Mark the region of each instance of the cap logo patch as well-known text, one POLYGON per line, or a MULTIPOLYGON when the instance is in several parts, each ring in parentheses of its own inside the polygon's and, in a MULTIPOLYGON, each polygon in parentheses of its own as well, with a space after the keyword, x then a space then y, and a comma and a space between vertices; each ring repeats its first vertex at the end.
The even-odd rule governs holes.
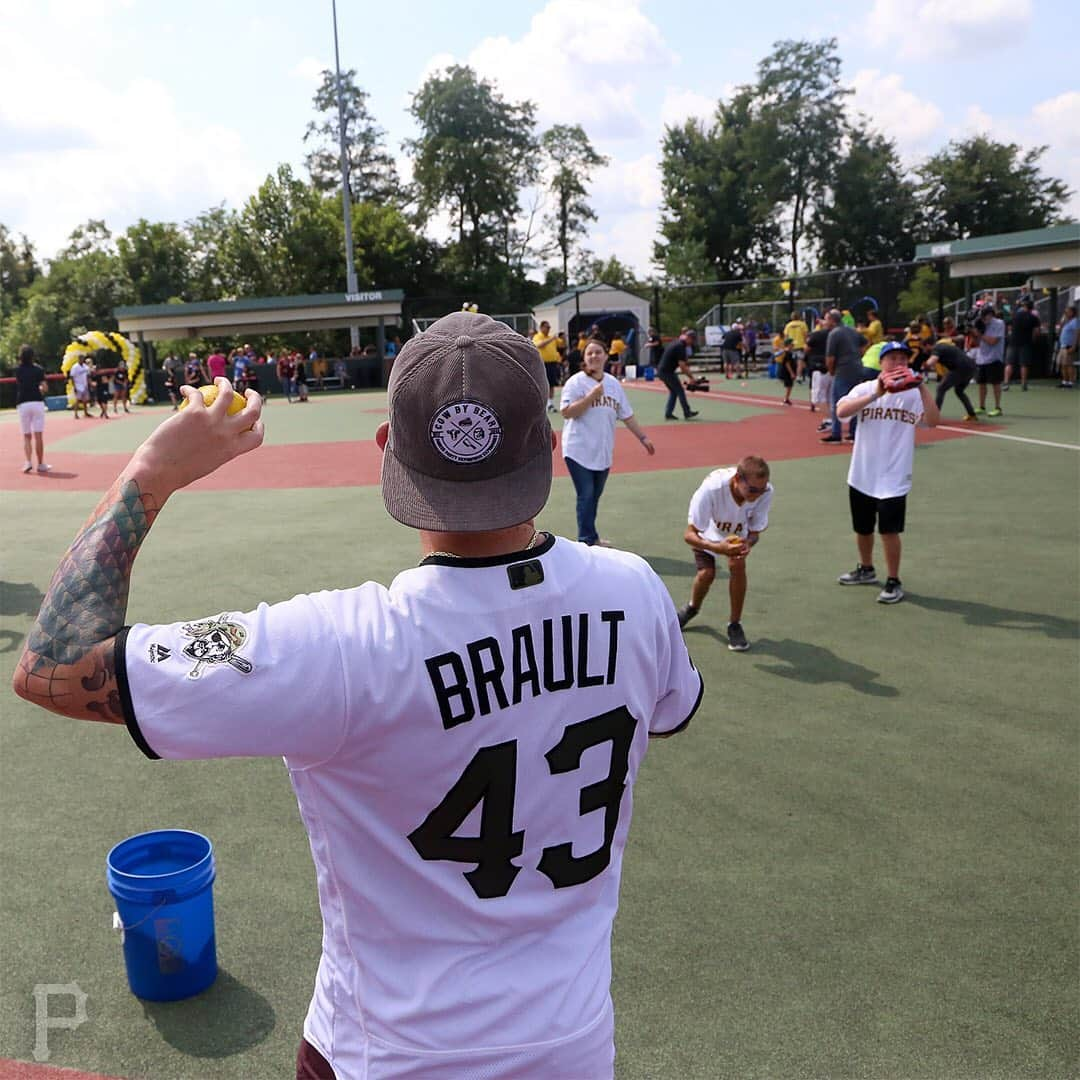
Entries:
POLYGON ((502 428, 498 416, 487 406, 479 402, 467 399, 443 406, 433 416, 429 425, 429 434, 432 444, 441 456, 458 464, 476 464, 485 460, 495 452, 502 440, 502 428))

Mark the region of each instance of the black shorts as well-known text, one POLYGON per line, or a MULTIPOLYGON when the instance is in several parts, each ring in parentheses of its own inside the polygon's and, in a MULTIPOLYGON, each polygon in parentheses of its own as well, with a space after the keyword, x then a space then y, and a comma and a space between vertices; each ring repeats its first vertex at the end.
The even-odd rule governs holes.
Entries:
POLYGON ((1006 356, 1006 362, 1013 365, 1018 364, 1022 367, 1031 367, 1033 358, 1033 348, 1031 344, 1009 345, 1006 356))
POLYGON ((849 500, 853 530, 858 535, 872 535, 877 524, 877 531, 882 534, 899 534, 904 532, 907 495, 896 497, 880 499, 869 496, 849 485, 849 500))
POLYGON ((548 383, 550 387, 559 387, 561 379, 561 363, 545 362, 544 366, 548 383))
POLYGON ((712 553, 704 551, 698 549, 694 549, 694 560, 697 570, 715 571, 716 559, 712 553))
POLYGON ((988 364, 976 365, 976 381, 978 385, 998 385, 1003 382, 1004 370, 1004 366, 1002 361, 995 361, 988 364))
POLYGON ((780 377, 785 387, 793 387, 795 378, 786 366, 782 366, 780 370, 780 377))

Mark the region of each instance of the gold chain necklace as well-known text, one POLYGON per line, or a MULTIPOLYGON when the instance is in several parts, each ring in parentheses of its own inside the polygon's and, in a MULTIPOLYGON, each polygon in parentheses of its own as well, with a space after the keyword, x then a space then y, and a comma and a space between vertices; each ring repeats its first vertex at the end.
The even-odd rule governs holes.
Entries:
MULTIPOLYGON (((418 565, 421 565, 429 559, 436 557, 455 559, 464 559, 469 557, 446 551, 434 551, 429 553, 422 559, 418 565)), ((533 548, 540 538, 542 533, 535 529, 527 545, 521 550, 527 551, 533 548)))

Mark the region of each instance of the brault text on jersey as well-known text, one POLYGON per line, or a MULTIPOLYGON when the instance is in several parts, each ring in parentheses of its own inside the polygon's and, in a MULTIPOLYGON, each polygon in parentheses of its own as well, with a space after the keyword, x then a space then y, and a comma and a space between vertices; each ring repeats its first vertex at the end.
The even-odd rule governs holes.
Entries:
POLYGON ((526 698, 563 690, 613 684, 616 678, 619 624, 626 619, 624 611, 602 611, 598 617, 584 613, 545 620, 537 627, 527 624, 513 628, 508 644, 490 635, 468 643, 461 652, 450 651, 424 660, 445 729, 520 703, 526 698))

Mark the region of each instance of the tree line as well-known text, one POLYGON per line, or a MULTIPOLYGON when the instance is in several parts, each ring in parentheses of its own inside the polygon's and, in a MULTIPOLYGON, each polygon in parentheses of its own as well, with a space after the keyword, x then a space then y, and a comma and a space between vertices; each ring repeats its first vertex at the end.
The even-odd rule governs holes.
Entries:
MULTIPOLYGON (((1069 189, 1039 167, 1045 147, 1028 150, 981 135, 951 142, 919 164, 903 160, 895 144, 850 108, 834 38, 820 41, 779 41, 758 66, 755 81, 737 88, 708 121, 693 119, 666 129, 661 144, 662 206, 651 281, 681 282, 805 273, 815 266, 838 267, 909 259, 918 241, 1034 228, 1062 220, 1069 189)), ((419 134, 404 145, 412 166, 411 180, 404 182, 353 70, 342 74, 344 137, 357 278, 363 284, 403 288, 411 298, 429 298, 433 314, 462 297, 519 311, 574 281, 604 280, 639 289, 648 283, 614 256, 600 257, 588 247, 590 177, 606 163, 579 124, 537 130, 535 104, 509 101, 467 66, 453 66, 426 79, 409 106, 419 134), (436 214, 450 229, 445 241, 430 235, 436 214)), ((115 235, 98 219, 79 225, 55 257, 42 262, 28 237, 14 235, 0 222, 0 358, 8 363, 21 341, 32 341, 44 357, 58 356, 74 332, 115 328, 115 306, 342 291, 345 278, 337 79, 326 70, 313 99, 315 117, 304 132, 306 178, 281 164, 238 209, 214 206, 182 224, 141 220, 115 235)))

